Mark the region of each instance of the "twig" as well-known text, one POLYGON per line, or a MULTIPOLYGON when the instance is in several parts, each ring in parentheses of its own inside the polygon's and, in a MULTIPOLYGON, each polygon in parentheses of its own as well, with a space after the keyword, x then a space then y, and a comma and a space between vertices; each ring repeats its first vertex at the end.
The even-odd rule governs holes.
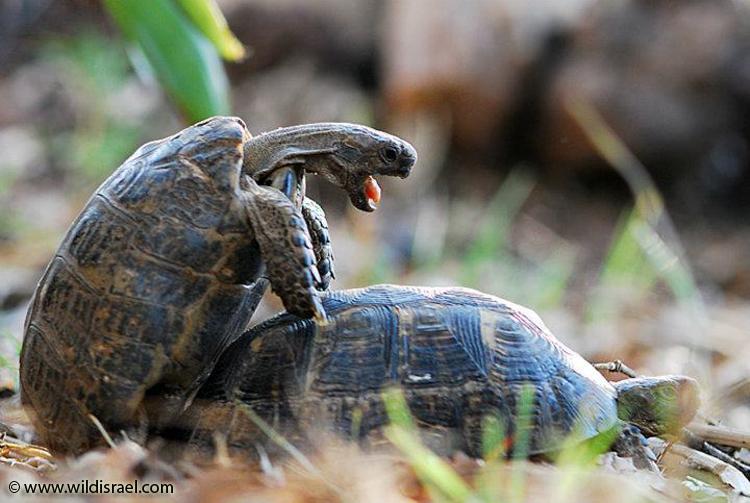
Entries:
MULTIPOLYGON (((716 457, 680 444, 672 444, 666 456, 675 456, 683 459, 680 463, 687 467, 709 472, 717 476, 723 483, 728 485, 741 494, 746 496, 750 496, 750 482, 740 470, 716 457)), ((666 447, 666 442, 658 437, 650 437, 649 444, 660 455, 666 447)))
POLYGON ((686 427, 690 432, 706 441, 717 444, 740 448, 750 448, 750 433, 745 432, 732 428, 720 426, 714 426, 695 423, 691 423, 686 427))
POLYGON ((27 443, 14 438, 4 437, 0 443, 0 452, 11 451, 21 452, 30 457, 38 457, 50 460, 54 459, 52 455, 46 448, 27 443))
POLYGON ((237 409, 249 419, 274 443, 285 451, 306 470, 310 473, 323 479, 323 475, 304 454, 300 451, 289 441, 266 422, 249 406, 239 401, 236 405, 237 409))
POLYGON ((725 387, 717 393, 716 399, 730 400, 735 401, 740 401, 750 396, 750 377, 744 377, 739 380, 725 387))
POLYGON ((34 472, 53 470, 56 466, 52 456, 45 448, 31 444, 3 435, 0 441, 0 463, 12 466, 22 467, 34 472))
POLYGON ((742 472, 746 477, 750 477, 750 465, 734 458, 730 455, 720 449, 715 445, 705 440, 687 429, 683 429, 683 442, 689 447, 706 453, 734 466, 742 472))
POLYGON ((626 365, 620 360, 614 360, 614 361, 592 364, 596 369, 610 372, 615 373, 620 373, 629 377, 633 378, 637 377, 636 372, 626 365))
POLYGON ((99 431, 103 437, 110 448, 115 448, 116 445, 100 421, 92 414, 88 414, 89 419, 90 419, 99 431))
POLYGON ((725 462, 733 466, 742 472, 746 477, 750 478, 750 466, 734 458, 708 442, 703 442, 702 448, 703 452, 715 457, 720 460, 725 462))
POLYGON ((213 440, 215 451, 214 461, 218 466, 225 467, 231 467, 231 461, 228 448, 226 435, 218 431, 213 433, 213 440))

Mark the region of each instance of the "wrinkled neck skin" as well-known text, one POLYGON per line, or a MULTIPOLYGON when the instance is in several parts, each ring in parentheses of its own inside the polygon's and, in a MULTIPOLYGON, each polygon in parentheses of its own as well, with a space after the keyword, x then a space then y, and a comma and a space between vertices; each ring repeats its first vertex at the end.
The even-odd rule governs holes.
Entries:
POLYGON ((335 154, 341 145, 357 126, 352 124, 342 123, 317 123, 281 128, 258 135, 245 144, 243 172, 260 182, 275 170, 285 166, 296 165, 302 166, 311 171, 315 171, 315 167, 310 164, 317 159, 329 162, 336 162, 335 154))

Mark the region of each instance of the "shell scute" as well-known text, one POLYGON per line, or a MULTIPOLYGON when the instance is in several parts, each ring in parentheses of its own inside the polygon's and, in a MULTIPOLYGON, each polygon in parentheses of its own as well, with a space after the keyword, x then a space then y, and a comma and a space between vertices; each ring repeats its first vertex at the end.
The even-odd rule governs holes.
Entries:
POLYGON ((70 233, 70 240, 61 247, 70 256, 82 267, 95 266, 102 264, 102 259, 106 263, 110 262, 113 254, 118 254, 120 250, 126 247, 132 233, 132 222, 123 217, 119 213, 111 211, 101 199, 94 199, 81 215, 70 233))
POLYGON ((114 272, 108 294, 115 296, 141 300, 142 302, 183 309, 199 302, 206 293, 210 283, 210 279, 204 276, 199 276, 186 269, 181 270, 164 263, 158 259, 147 256, 127 255, 122 258, 122 263, 114 272))
POLYGON ((482 344, 475 344, 471 337, 466 337, 463 332, 456 332, 451 322, 457 318, 468 318, 467 323, 472 324, 471 319, 476 313, 463 310, 456 314, 454 309, 447 309, 438 305, 425 304, 410 309, 410 317, 414 323, 410 328, 404 316, 399 318, 401 323, 399 330, 404 338, 404 345, 407 350, 404 373, 404 383, 409 386, 460 386, 469 381, 482 380, 486 377, 486 370, 488 362, 487 354, 482 344))
POLYGON ((177 134, 142 146, 100 186, 65 236, 36 291, 27 318, 21 366, 21 398, 41 420, 34 423, 43 440, 53 449, 75 452, 100 442, 102 435, 90 427, 86 413, 94 413, 108 429, 142 421, 139 411, 148 386, 170 386, 170 407, 149 409, 157 423, 171 420, 192 391, 211 370, 221 350, 244 330, 267 283, 259 282, 261 262, 239 184, 244 143, 250 136, 241 120, 234 118, 213 118, 177 134), (51 425, 46 421, 53 415, 58 423, 51 425))
POLYGON ((360 394, 368 391, 379 390, 386 384, 390 377, 390 345, 395 325, 392 311, 378 307, 367 306, 361 309, 354 309, 348 312, 348 316, 339 318, 336 323, 323 329, 318 338, 328 339, 329 344, 323 343, 315 346, 310 362, 311 374, 310 389, 327 396, 360 394))
POLYGON ((93 313, 99 301, 98 293, 89 286, 62 257, 56 257, 51 264, 48 282, 44 285, 45 293, 38 308, 38 320, 46 330, 52 328, 59 333, 58 340, 61 348, 74 348, 88 343, 93 313))
MULTIPOLYGON (((558 449, 567 435, 574 431, 582 438, 589 438, 613 427, 618 421, 613 387, 589 375, 585 361, 558 341, 531 311, 501 299, 467 289, 434 289, 380 285, 372 287, 331 293, 322 299, 330 324, 323 326, 285 314, 277 317, 249 331, 228 348, 207 384, 214 398, 225 396, 225 407, 235 398, 259 411, 280 409, 277 405, 284 403, 286 415, 269 417, 295 436, 304 428, 325 425, 344 435, 352 435, 352 424, 358 424, 360 437, 367 437, 388 423, 380 393, 388 386, 400 383, 410 410, 427 436, 461 441, 455 445, 477 455, 481 452, 482 425, 486 414, 497 417, 510 438, 514 438, 524 397, 531 396, 525 411, 529 416, 528 453, 535 454, 558 449)), ((202 421, 198 412, 198 430, 212 427, 210 420, 202 421)))
POLYGON ((222 241, 216 237, 207 234, 194 227, 169 221, 163 221, 153 227, 137 229, 132 239, 133 248, 146 254, 156 256, 173 265, 192 267, 196 272, 207 273, 212 270, 221 259, 226 255, 222 241))

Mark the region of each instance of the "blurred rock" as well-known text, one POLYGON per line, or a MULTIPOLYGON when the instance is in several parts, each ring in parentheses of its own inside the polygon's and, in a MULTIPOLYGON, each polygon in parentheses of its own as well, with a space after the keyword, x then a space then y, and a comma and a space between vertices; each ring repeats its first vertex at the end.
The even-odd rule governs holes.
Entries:
POLYGON ((626 457, 620 457, 616 452, 608 452, 599 456, 597 463, 604 470, 622 474, 633 474, 638 473, 638 469, 635 466, 632 458, 626 457))
POLYGON ((62 77, 51 62, 37 60, 20 67, 6 79, 0 80, 0 97, 5 105, 0 110, 0 125, 22 122, 27 125, 37 123, 41 119, 49 119, 64 113, 65 117, 70 117, 71 110, 58 101, 63 84, 62 77))
POLYGON ((256 75, 236 87, 233 92, 234 112, 245 120, 251 132, 255 134, 283 126, 313 122, 337 121, 360 122, 371 123, 372 119, 371 103, 370 98, 350 79, 318 71, 310 60, 302 59, 293 59, 256 75))
POLYGON ((384 77, 383 96, 395 115, 408 115, 420 110, 428 109, 446 113, 445 120, 450 122, 456 144, 468 148, 484 146, 498 133, 498 129, 508 115, 517 91, 520 57, 514 50, 509 21, 502 3, 490 0, 474 1, 468 9, 464 3, 447 0, 438 0, 431 2, 388 2, 383 30, 382 52, 384 77))
POLYGON ((160 106, 163 106, 163 99, 157 87, 153 86, 146 86, 134 78, 130 78, 118 89, 114 90, 112 94, 106 97, 106 105, 109 113, 112 119, 129 123, 137 123, 142 122, 148 117, 152 115, 160 106))
POLYGON ((40 138, 30 127, 13 126, 0 129, 0 152, 4 152, 0 164, 0 193, 4 192, 14 180, 20 176, 30 177, 37 176, 43 172, 44 158, 44 147, 40 138))
POLYGON ((0 387, 9 387, 15 390, 18 380, 18 363, 22 339, 23 339, 23 329, 27 308, 25 299, 14 308, 7 310, 0 310, 0 387))
POLYGON ((749 65, 747 51, 750 46, 750 19, 746 8, 736 2, 697 0, 676 3, 667 1, 646 2, 633 0, 619 3, 598 3, 587 15, 584 23, 573 32, 544 98, 537 143, 544 164, 567 172, 596 167, 606 167, 568 114, 566 104, 570 98, 582 99, 598 108, 617 134, 649 169, 678 209, 695 214, 707 207, 743 204, 739 188, 750 188, 748 136, 745 118, 750 99, 735 89, 748 87, 748 72, 737 71, 749 65))
POLYGON ((368 87, 372 86, 376 77, 375 68, 375 56, 377 20, 380 9, 380 2, 373 0, 360 0, 356 2, 342 2, 338 0, 220 0, 220 4, 234 33, 250 50, 250 57, 241 64, 232 65, 229 69, 234 80, 238 81, 258 72, 293 59, 303 59, 313 62, 317 68, 324 68, 328 73, 344 75, 368 87))
POLYGON ((34 269, 14 267, 4 267, 0 269, 0 311, 11 309, 23 304, 31 296, 39 278, 39 272, 34 269))
POLYGON ((723 224, 709 227, 701 226, 690 230, 686 230, 683 234, 690 261, 701 275, 700 279, 708 286, 714 284, 728 297, 750 298, 750 229, 728 225, 723 224))

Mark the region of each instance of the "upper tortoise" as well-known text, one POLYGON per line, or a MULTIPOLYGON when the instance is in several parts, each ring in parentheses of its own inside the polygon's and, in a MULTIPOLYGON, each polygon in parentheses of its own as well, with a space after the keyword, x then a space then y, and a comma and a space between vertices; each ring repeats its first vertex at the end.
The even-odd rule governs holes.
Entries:
POLYGON ((425 288, 382 285, 360 289, 329 292, 322 300, 330 321, 324 325, 285 313, 253 328, 229 346, 183 419, 195 445, 206 444, 217 431, 226 435, 228 445, 247 454, 255 452, 252 446, 267 439, 248 412, 248 408, 288 438, 304 444, 319 427, 364 440, 377 439, 388 420, 381 393, 389 386, 402 387, 407 404, 426 438, 441 451, 460 449, 473 455, 481 455, 483 419, 493 415, 511 440, 514 436, 523 389, 529 389, 530 433, 526 452, 534 455, 558 450, 565 439, 574 432, 581 441, 623 428, 616 447, 650 466, 648 456, 637 452, 642 436, 622 422, 632 423, 649 436, 678 431, 696 412, 698 397, 696 381, 684 376, 642 377, 609 384, 596 369, 554 337, 533 311, 492 296, 464 288, 425 288))
POLYGON ((346 191, 355 207, 372 212, 380 194, 372 175, 407 176, 417 157, 413 147, 397 137, 363 126, 339 123, 312 124, 278 129, 253 138, 240 118, 213 117, 167 138, 143 145, 98 188, 69 230, 40 280, 28 312, 20 361, 21 397, 43 442, 57 451, 80 451, 102 440, 89 415, 96 416, 109 431, 124 429, 137 436, 148 426, 167 426, 209 374, 220 354, 246 327, 269 282, 288 310, 302 316, 326 317, 317 292, 326 288, 334 272, 326 221, 318 205, 305 197, 304 173, 315 172, 346 191))

